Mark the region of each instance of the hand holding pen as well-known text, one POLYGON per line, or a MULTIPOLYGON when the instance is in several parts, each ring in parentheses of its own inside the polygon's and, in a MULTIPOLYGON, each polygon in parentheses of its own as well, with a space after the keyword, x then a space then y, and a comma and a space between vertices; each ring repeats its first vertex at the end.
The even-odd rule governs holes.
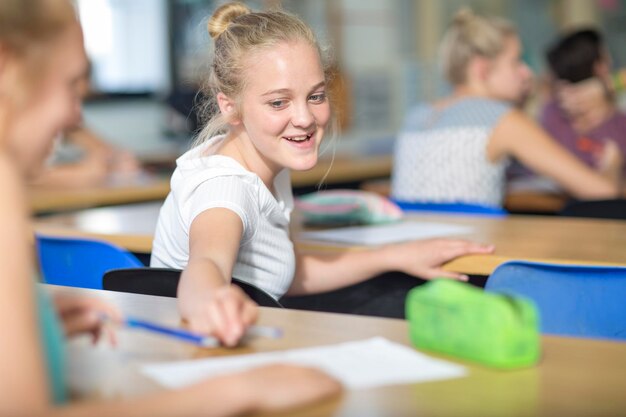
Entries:
POLYGON ((222 345, 231 347, 237 345, 241 340, 255 337, 278 338, 282 336, 282 330, 273 327, 252 325, 258 318, 258 306, 237 286, 228 286, 216 290, 210 299, 198 306, 201 314, 195 314, 188 318, 188 329, 165 326, 161 324, 138 318, 130 317, 121 318, 121 316, 114 317, 105 315, 101 316, 103 321, 116 323, 135 328, 153 332, 185 342, 204 347, 214 347, 222 345))
MULTIPOLYGON (((178 340, 182 342, 189 343, 202 347, 219 347, 221 344, 217 338, 193 332, 189 330, 178 327, 164 325, 156 322, 134 317, 117 318, 114 319, 103 313, 100 318, 100 322, 104 324, 121 325, 131 328, 147 331, 166 337, 178 340)), ((246 331, 243 339, 262 337, 274 339, 282 337, 282 329, 268 326, 250 326, 246 331)))
MULTIPOLYGON (((241 332, 232 343, 228 343, 214 332, 204 332, 165 325, 135 317, 123 317, 120 311, 114 306, 105 301, 94 298, 73 297, 57 297, 57 309, 64 322, 67 335, 84 332, 91 332, 94 336, 94 343, 98 340, 99 335, 103 332, 107 333, 111 342, 115 344, 115 333, 112 325, 120 325, 151 332, 203 347, 216 347, 221 345, 235 346, 243 339, 262 337, 275 339, 282 337, 282 330, 274 327, 246 324, 245 329, 241 325, 241 332)), ((245 299, 240 300, 248 302, 242 303, 249 324, 257 320, 258 310, 257 306, 245 296, 238 287, 228 287, 235 289, 235 296, 243 294, 245 299)), ((226 310, 221 318, 226 316, 233 300, 228 296, 231 290, 221 296, 225 302, 221 307, 226 310)), ((216 306, 209 304, 208 311, 215 315, 216 306)), ((220 330, 224 333, 224 327, 215 327, 220 330)))
POLYGON ((182 315, 192 332, 213 336, 226 346, 235 346, 245 334, 247 328, 256 322, 258 315, 258 306, 238 287, 234 285, 226 285, 216 288, 203 290, 193 286, 186 286, 182 277, 179 286, 179 307, 182 315), (209 298, 204 294, 210 293, 209 298))
MULTIPOLYGON (((220 342, 217 338, 196 333, 180 328, 170 327, 146 320, 128 317, 123 320, 123 324, 131 328, 146 330, 163 336, 173 338, 188 343, 203 347, 216 347, 220 346, 220 342)), ((258 337, 263 337, 275 339, 282 337, 282 330, 276 327, 262 326, 249 326, 245 333, 244 339, 258 337)))

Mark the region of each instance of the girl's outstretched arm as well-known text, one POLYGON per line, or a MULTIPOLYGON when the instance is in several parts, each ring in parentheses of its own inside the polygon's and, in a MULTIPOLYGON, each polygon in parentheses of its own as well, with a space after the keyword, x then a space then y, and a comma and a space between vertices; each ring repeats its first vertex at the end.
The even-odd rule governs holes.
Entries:
POLYGON ((256 321, 258 314, 258 307, 240 288, 230 285, 233 267, 236 261, 243 230, 241 219, 233 211, 223 208, 212 208, 198 215, 191 223, 189 241, 189 262, 182 274, 178 289, 179 307, 181 314, 188 322, 191 329, 197 332, 212 334, 229 346, 235 345, 243 335, 247 327, 256 321))
POLYGON ((466 276, 457 273, 446 271, 442 269, 443 264, 457 257, 465 255, 491 253, 494 248, 490 245, 484 245, 463 240, 443 239, 428 239, 387 245, 379 248, 355 251, 345 251, 333 254, 309 254, 297 253, 297 268, 294 281, 288 292, 289 296, 324 292, 344 287, 361 282, 386 272, 397 271, 425 279, 430 279, 438 277, 467 280, 466 276))

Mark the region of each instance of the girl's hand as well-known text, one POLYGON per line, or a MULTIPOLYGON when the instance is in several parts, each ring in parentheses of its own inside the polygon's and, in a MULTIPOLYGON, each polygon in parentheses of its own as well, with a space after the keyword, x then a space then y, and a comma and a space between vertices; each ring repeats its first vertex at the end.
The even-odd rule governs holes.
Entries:
POLYGON ((251 398, 251 407, 253 411, 275 412, 314 402, 341 392, 341 386, 339 382, 325 373, 316 369, 292 365, 283 365, 279 364, 257 368, 232 376, 239 379, 244 385, 240 391, 242 398, 251 398))
POLYGON ((594 155, 595 163, 598 168, 598 171, 614 183, 620 186, 621 182, 622 170, 624 161, 621 150, 614 140, 607 140, 598 150, 594 155))
POLYGON ((439 277, 456 279, 464 281, 469 280, 466 275, 444 270, 442 265, 459 256, 475 254, 488 254, 494 251, 494 245, 485 245, 458 239, 428 239, 390 245, 383 249, 391 263, 390 269, 399 271, 428 280, 439 277))
POLYGON ((238 287, 234 285, 225 285, 212 290, 209 297, 204 296, 205 292, 197 292, 193 293, 182 290, 179 294, 179 303, 182 315, 188 321, 189 329, 195 332, 213 335, 227 346, 235 346, 244 334, 247 327, 256 322, 258 315, 258 306, 238 287))
POLYGON ((114 321, 122 321, 122 316, 119 310, 114 306, 102 300, 95 298, 88 298, 61 294, 54 297, 54 303, 65 331, 66 336, 71 337, 83 333, 90 333, 93 338, 93 344, 99 340, 103 333, 107 333, 107 338, 113 346, 116 344, 115 335, 111 327, 104 325, 103 315, 114 321))

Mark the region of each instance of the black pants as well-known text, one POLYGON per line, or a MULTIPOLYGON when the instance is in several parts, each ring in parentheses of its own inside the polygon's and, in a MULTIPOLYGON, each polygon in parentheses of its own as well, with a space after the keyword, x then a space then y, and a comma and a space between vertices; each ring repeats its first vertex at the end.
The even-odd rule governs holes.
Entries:
MULTIPOLYGON (((398 272, 391 272, 376 277, 364 282, 334 291, 320 294, 294 297, 283 297, 280 301, 284 307, 296 309, 329 312, 405 319, 405 300, 409 291, 417 286, 424 284, 426 281, 398 272)), ((484 287, 485 277, 479 276, 470 276, 470 282, 476 286, 484 287)))

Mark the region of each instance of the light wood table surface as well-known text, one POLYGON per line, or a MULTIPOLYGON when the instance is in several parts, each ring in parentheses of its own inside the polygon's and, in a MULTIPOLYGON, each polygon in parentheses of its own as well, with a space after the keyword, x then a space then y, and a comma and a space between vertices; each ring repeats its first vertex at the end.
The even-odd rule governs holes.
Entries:
POLYGON ((559 213, 566 205, 569 198, 563 194, 552 193, 532 191, 511 191, 507 193, 505 201, 505 209, 510 212, 536 213, 549 214, 559 213))
MULTIPOLYGON (((169 178, 149 177, 131 181, 85 188, 64 188, 32 187, 30 191, 31 207, 37 213, 61 211, 92 207, 160 200, 165 199, 170 189, 169 178)), ((317 186, 322 180, 326 184, 365 182, 361 188, 389 196, 389 180, 380 180, 391 175, 392 165, 392 157, 388 155, 380 156, 355 157, 339 156, 332 162, 328 159, 322 159, 313 169, 306 171, 295 171, 291 173, 293 187, 297 188, 317 186)), ((566 201, 566 197, 557 194, 522 190, 508 193, 505 204, 508 211, 532 213, 556 213, 562 209, 566 201)))
MULTIPOLYGON (((35 213, 53 212, 100 206, 105 206, 159 200, 164 200, 170 190, 170 177, 164 178, 148 176, 136 180, 132 180, 92 187, 68 188, 32 187, 30 191, 31 207, 35 213)), ((389 175, 391 168, 391 158, 386 156, 380 157, 358 157, 352 158, 338 157, 332 162, 326 159, 320 161, 312 170, 292 172, 292 186, 297 187, 317 186, 323 178, 325 184, 331 184, 355 182, 389 175)))
MULTIPOLYGON (((613 265, 626 266, 626 222, 617 220, 586 219, 565 217, 512 215, 500 218, 477 216, 472 217, 466 216, 431 214, 410 215, 405 221, 430 222, 466 226, 472 229, 469 233, 451 236, 495 245, 496 249, 494 253, 489 255, 470 255, 460 257, 446 264, 446 269, 467 274, 488 275, 501 263, 511 260, 522 260, 571 264, 600 265, 613 265)), ((306 242, 305 247, 311 250, 337 250, 339 245, 332 246, 327 243, 306 242)), ((359 250, 352 247, 345 250, 359 250)))
MULTIPOLYGON (((610 416, 623 415, 626 408, 626 343, 543 336, 542 341, 542 357, 538 367, 514 371, 497 371, 461 362, 469 371, 468 376, 456 379, 345 392, 341 397, 285 414, 291 416, 489 416, 610 416)), ((259 339, 251 341, 249 345, 231 350, 221 349, 203 349, 137 331, 120 330, 118 349, 90 349, 87 338, 71 343, 70 382, 79 396, 101 397, 128 397, 149 392, 158 392, 161 388, 138 372, 141 363, 192 359, 325 345, 379 336, 409 346, 407 321, 402 320, 265 308, 261 308, 260 324, 279 326, 284 330, 284 338, 277 340, 259 339)), ((165 324, 179 324, 175 299, 142 295, 49 286, 50 291, 66 291, 105 298, 117 304, 125 314, 143 317, 165 324)))
POLYGON ((170 191, 170 182, 169 178, 148 177, 141 180, 91 187, 71 188, 30 187, 29 194, 32 210, 36 213, 53 212, 100 206, 113 205, 158 200, 163 200, 170 191))
POLYGON ((94 208, 50 215, 34 219, 34 227, 36 232, 48 235, 86 237, 101 239, 125 248, 131 252, 142 253, 151 253, 153 239, 159 212, 162 202, 145 202, 147 203, 130 204, 115 206, 94 208))
MULTIPOLYGON (((554 214, 559 212, 564 208, 567 203, 568 199, 567 195, 560 193, 528 189, 509 189, 505 197, 504 208, 508 211, 512 213, 543 214, 554 214)), ((388 197, 391 192, 391 184, 389 179, 379 179, 362 182, 360 189, 372 192, 388 197)))
MULTIPOLYGON (((572 263, 626 265, 626 221, 513 215, 503 218, 493 218, 477 216, 436 215, 422 214, 412 216, 405 221, 422 221, 462 225, 471 227, 471 232, 458 237, 497 245, 494 255, 466 256, 450 262, 446 267, 451 270, 470 274, 489 275, 497 265, 508 260, 517 259, 572 263)), ((69 213, 47 216, 35 220, 35 230, 40 233, 56 235, 85 236, 103 239, 138 253, 150 253, 160 202, 90 209, 69 213)), ((302 247, 309 250, 355 250, 328 243, 298 242, 302 247)))
POLYGON ((338 156, 332 162, 327 159, 322 159, 313 169, 306 171, 291 171, 292 187, 316 186, 323 178, 325 184, 331 184, 357 182, 378 178, 387 177, 390 175, 392 168, 392 160, 391 156, 385 155, 380 156, 354 157, 338 156))

